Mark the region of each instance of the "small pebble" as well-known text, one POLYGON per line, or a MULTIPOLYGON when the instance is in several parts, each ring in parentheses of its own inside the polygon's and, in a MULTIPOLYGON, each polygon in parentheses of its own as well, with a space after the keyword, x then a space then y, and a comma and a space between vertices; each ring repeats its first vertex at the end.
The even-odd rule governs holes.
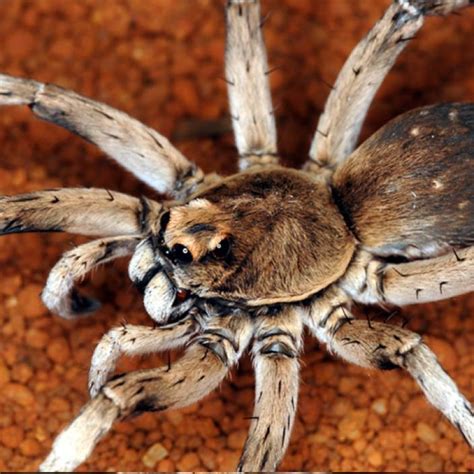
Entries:
POLYGON ((21 315, 22 314, 27 318, 36 318, 46 314, 47 310, 43 304, 40 298, 40 294, 42 290, 42 286, 35 284, 30 284, 20 290, 17 296, 18 306, 21 315))
POLYGON ((439 435, 437 431, 433 428, 427 424, 423 422, 419 422, 418 424, 417 422, 417 434, 419 439, 428 444, 432 444, 439 440, 439 435))
POLYGON ((48 357, 54 362, 62 365, 69 361, 71 354, 69 346, 65 338, 56 338, 47 346, 46 350, 48 357))
POLYGON ((338 438, 340 441, 351 440, 355 440, 362 436, 364 426, 366 422, 367 418, 367 410, 353 410, 339 422, 338 427, 338 438))
POLYGON ((4 363, 4 362, 0 360, 0 387, 4 386, 6 384, 10 381, 10 374, 8 368, 4 363))
POLYGON ((377 399, 372 403, 371 407, 373 411, 380 415, 385 415, 387 412, 387 404, 385 399, 377 399))
POLYGON ((164 459, 168 454, 167 449, 160 443, 156 443, 150 447, 142 458, 142 461, 145 466, 151 469, 160 461, 164 459))
POLYGON ((368 454, 367 459, 370 465, 371 465, 376 468, 381 466, 382 465, 384 460, 381 452, 379 451, 373 451, 368 454))
POLYGON ((441 472, 443 469, 443 463, 441 459, 437 455, 433 453, 426 453, 421 456, 420 466, 423 472, 441 472))
POLYGON ((42 450, 40 444, 35 439, 27 438, 22 441, 19 445, 19 449, 21 453, 25 456, 30 457, 35 457, 41 454, 42 450))
POLYGON ((20 443, 22 442, 24 433, 22 429, 18 426, 11 426, 0 429, 0 443, 9 448, 17 448, 20 443))
POLYGON ((200 463, 200 461, 198 455, 194 452, 187 452, 189 453, 185 453, 179 461, 177 461, 176 466, 179 470, 180 471, 191 471, 195 469, 200 463))
POLYGON ((5 385, 2 391, 4 396, 10 400, 11 402, 16 403, 26 408, 30 408, 30 406, 34 404, 35 400, 34 396, 30 389, 23 385, 16 383, 9 383, 5 385))

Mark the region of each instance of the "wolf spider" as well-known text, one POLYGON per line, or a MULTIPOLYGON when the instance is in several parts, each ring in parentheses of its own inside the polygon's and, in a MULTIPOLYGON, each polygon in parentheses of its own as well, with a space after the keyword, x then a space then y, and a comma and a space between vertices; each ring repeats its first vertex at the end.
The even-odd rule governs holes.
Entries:
POLYGON ((41 298, 50 310, 68 319, 92 312, 97 304, 74 289, 75 282, 100 264, 131 254, 129 277, 143 293, 145 309, 157 325, 153 327, 126 325, 108 331, 95 349, 88 378, 91 399, 58 437, 41 470, 68 471, 82 463, 116 420, 147 411, 160 411, 192 404, 216 388, 249 347, 253 358, 256 381, 255 409, 238 471, 273 471, 288 447, 297 404, 302 333, 305 327, 334 354, 361 366, 382 369, 404 368, 414 378, 430 402, 456 426, 469 444, 474 446, 474 414, 472 408, 418 334, 393 325, 356 319, 351 312, 351 303, 401 305, 440 300, 474 290, 474 196, 473 185, 474 105, 448 104, 419 108, 394 119, 355 149, 361 126, 374 94, 408 40, 420 29, 427 14, 446 14, 468 5, 472 0, 396 0, 348 58, 330 94, 314 135, 309 160, 300 171, 279 166, 274 117, 268 83, 268 72, 258 0, 228 0, 226 8, 227 36, 225 77, 228 87, 233 128, 239 156, 240 172, 230 177, 207 175, 189 161, 160 134, 119 111, 53 85, 0 75, 0 105, 28 105, 38 117, 62 126, 93 143, 151 187, 174 198, 163 203, 100 189, 56 189, 0 198, 0 233, 59 231, 102 236, 65 254, 51 271, 41 298), (169 350, 185 346, 184 356, 172 366, 113 375, 118 357, 169 350))

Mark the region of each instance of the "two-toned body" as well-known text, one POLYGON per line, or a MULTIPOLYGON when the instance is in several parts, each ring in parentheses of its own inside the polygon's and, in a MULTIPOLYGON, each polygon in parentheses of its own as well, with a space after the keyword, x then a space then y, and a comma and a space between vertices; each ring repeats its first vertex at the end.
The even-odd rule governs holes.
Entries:
POLYGON ((252 352, 256 377, 255 409, 238 471, 272 471, 277 467, 289 442, 297 404, 302 333, 305 327, 334 353, 357 365, 382 369, 404 368, 413 376, 430 401, 457 427, 470 445, 474 445, 474 413, 470 405, 418 334, 394 325, 357 320, 351 313, 351 302, 387 305, 400 305, 446 298, 474 290, 474 105, 452 104, 421 107, 392 120, 355 150, 362 121, 377 88, 409 36, 417 32, 427 14, 447 13, 468 5, 469 1, 396 1, 348 59, 327 102, 307 162, 301 171, 279 166, 275 126, 268 86, 266 57, 262 39, 258 1, 231 1, 227 3, 226 77, 241 172, 227 178, 205 174, 183 156, 165 137, 121 112, 58 87, 0 74, 0 105, 28 105, 37 116, 71 130, 95 144, 154 189, 170 194, 174 199, 163 203, 98 189, 58 189, 0 198, 0 233, 59 231, 102 236, 65 254, 51 272, 42 295, 45 305, 65 318, 75 318, 96 308, 96 302, 77 293, 73 284, 96 265, 130 254, 129 277, 143 293, 145 308, 157 326, 149 327, 128 325, 110 330, 98 344, 92 359, 89 377, 90 402, 58 437, 42 470, 72 470, 83 462, 116 420, 139 413, 181 407, 197 401, 217 386, 248 347, 252 352), (113 376, 116 362, 122 354, 135 355, 186 346, 185 354, 172 366, 113 376))

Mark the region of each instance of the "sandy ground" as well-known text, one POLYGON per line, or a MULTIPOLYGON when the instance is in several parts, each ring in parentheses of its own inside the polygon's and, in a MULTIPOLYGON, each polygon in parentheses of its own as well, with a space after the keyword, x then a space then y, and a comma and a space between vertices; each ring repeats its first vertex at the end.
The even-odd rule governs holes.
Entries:
MULTIPOLYGON (((235 151, 230 133, 195 140, 187 132, 190 121, 207 119, 225 123, 227 111, 223 68, 224 30, 221 0, 34 0, 0 2, 0 71, 58 83, 128 112, 168 136, 175 136, 178 147, 207 171, 230 172, 235 169, 235 151)), ((62 252, 86 239, 60 234, 34 234, 0 238, 0 470, 36 470, 54 438, 87 399, 86 382, 89 359, 96 343, 108 329, 123 321, 149 323, 139 295, 127 279, 126 260, 102 269, 81 285, 102 299, 103 308, 91 318, 70 323, 48 313, 37 297, 50 269, 62 252)), ((363 370, 332 359, 308 337, 302 364, 302 382, 298 416, 290 447, 280 470, 423 471, 473 471, 474 457, 455 429, 427 404, 410 377, 400 372, 379 373, 363 370)), ((331 84, 348 53, 389 4, 387 0, 263 0, 264 13, 271 12, 265 31, 271 65, 278 68, 270 75, 283 155, 287 164, 298 165, 305 160, 311 137, 331 84)), ((233 470, 244 440, 253 404, 253 380, 250 361, 245 359, 231 379, 204 401, 179 411, 146 415, 117 425, 81 470, 175 471, 233 470)), ((0 194, 10 194, 61 186, 93 186, 153 197, 154 193, 101 155, 96 149, 62 130, 35 120, 26 108, 0 110, 0 194)), ((366 137, 393 116, 416 106, 443 101, 472 101, 474 97, 474 56, 473 39, 474 9, 446 19, 431 18, 422 33, 411 43, 378 94, 362 133, 366 137)), ((467 396, 473 399, 474 351, 473 295, 440 303, 402 309, 402 316, 409 320, 408 327, 425 335, 445 366, 467 396)), ((142 360, 123 360, 120 371, 164 363, 157 356, 142 360)), ((371 310, 372 317, 382 312, 371 310)))

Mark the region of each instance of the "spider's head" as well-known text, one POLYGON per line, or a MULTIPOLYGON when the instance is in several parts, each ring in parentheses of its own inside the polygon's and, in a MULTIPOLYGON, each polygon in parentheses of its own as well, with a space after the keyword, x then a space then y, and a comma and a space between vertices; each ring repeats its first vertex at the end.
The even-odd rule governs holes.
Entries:
POLYGON ((156 250, 161 256, 166 273, 176 288, 182 289, 199 298, 214 298, 254 306, 301 300, 329 285, 343 274, 352 255, 355 243, 332 199, 328 187, 295 170, 275 168, 265 171, 241 173, 226 179, 195 197, 185 205, 174 207, 161 218, 159 243, 156 250))

